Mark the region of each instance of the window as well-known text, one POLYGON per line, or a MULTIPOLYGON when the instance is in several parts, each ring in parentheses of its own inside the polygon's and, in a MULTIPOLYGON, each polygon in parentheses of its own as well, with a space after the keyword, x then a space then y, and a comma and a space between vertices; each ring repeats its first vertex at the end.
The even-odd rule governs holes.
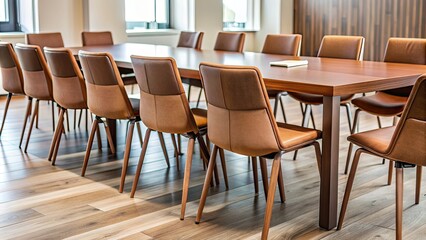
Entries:
POLYGON ((0 32, 8 32, 19 31, 19 26, 17 20, 17 1, 15 0, 0 0, 0 32))
POLYGON ((170 9, 170 0, 125 0, 125 15, 126 25, 127 29, 131 29, 135 30, 140 29, 163 29, 170 28, 170 9))
POLYGON ((223 29, 227 31, 254 31, 259 30, 260 24, 260 0, 223 0, 223 29))

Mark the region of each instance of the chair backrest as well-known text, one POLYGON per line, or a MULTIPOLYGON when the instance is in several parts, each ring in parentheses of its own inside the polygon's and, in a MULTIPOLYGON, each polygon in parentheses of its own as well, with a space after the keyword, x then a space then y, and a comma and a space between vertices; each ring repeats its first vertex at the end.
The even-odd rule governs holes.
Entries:
POLYGON ((53 94, 54 100, 61 106, 67 109, 87 109, 87 99, 86 88, 83 76, 79 67, 72 53, 69 49, 61 48, 51 48, 45 47, 44 50, 47 62, 50 68, 52 76, 53 94))
POLYGON ((147 127, 160 132, 177 133, 185 133, 192 132, 197 133, 198 129, 191 111, 188 102, 174 58, 157 58, 151 57, 131 56, 133 67, 140 90, 140 118, 147 127))
POLYGON ((85 77, 87 93, 87 100, 88 106, 91 112, 98 116, 114 119, 130 119, 135 117, 133 109, 124 87, 124 85, 117 67, 112 56, 108 53, 95 53, 83 51, 79 51, 79 58, 83 71, 85 77))
POLYGON ((35 45, 39 46, 42 51, 44 47, 48 47, 57 48, 64 47, 64 44, 63 39, 61 33, 57 32, 54 32, 50 33, 40 33, 26 34, 26 43, 30 45, 35 45))
POLYGON ((216 39, 214 50, 226 51, 235 52, 242 52, 243 50, 244 45, 245 41, 245 33, 227 32, 219 32, 216 39))
POLYGON ((323 37, 318 53, 317 57, 337 58, 346 59, 363 60, 364 46, 365 38, 361 36, 349 36, 331 35, 327 35, 323 37))
POLYGON ((11 43, 4 42, 0 42, 0 71, 2 78, 2 85, 5 91, 16 94, 25 94, 24 89, 24 85, 22 71, 21 67, 15 52, 11 43))
POLYGON ((111 45, 115 44, 113 42, 112 33, 109 31, 103 31, 99 32, 82 32, 81 37, 82 35, 82 42, 83 46, 105 45, 111 45))
POLYGON ((209 138, 213 143, 221 148, 245 155, 252 156, 261 156, 280 151, 282 148, 275 119, 270 107, 268 95, 260 72, 256 67, 234 66, 230 66, 205 63, 200 63, 200 73, 208 104, 208 132, 209 138))
POLYGON ((199 50, 201 49, 202 39, 203 41, 204 32, 192 32, 182 31, 180 34, 179 40, 177 46, 177 47, 181 47, 192 48, 199 50))
POLYGON ((426 107, 426 75, 422 75, 416 82, 414 86, 401 118, 397 126, 388 149, 387 154, 390 159, 397 160, 423 166, 426 166, 426 107))
POLYGON ((14 47, 21 65, 24 79, 24 88, 26 95, 37 99, 44 100, 53 100, 52 84, 51 75, 50 71, 44 58, 41 50, 39 46, 35 45, 18 44, 14 47))
POLYGON ((265 41, 263 46, 262 53, 275 54, 295 56, 299 56, 300 54, 302 38, 302 35, 298 34, 268 34, 266 37, 265 41))
MULTIPOLYGON (((389 38, 385 51, 384 62, 404 63, 413 64, 426 64, 426 39, 414 38, 389 38)), ((406 87, 388 90, 382 91, 388 94, 409 97, 412 87, 413 86, 406 87)))

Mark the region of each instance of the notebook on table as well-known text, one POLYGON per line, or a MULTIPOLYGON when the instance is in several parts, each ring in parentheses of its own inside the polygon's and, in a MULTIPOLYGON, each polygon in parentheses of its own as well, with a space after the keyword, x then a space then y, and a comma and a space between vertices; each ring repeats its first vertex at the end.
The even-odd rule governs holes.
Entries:
POLYGON ((281 61, 276 61, 270 62, 270 65, 273 66, 285 67, 287 68, 306 65, 308 64, 308 61, 306 60, 283 60, 281 61))

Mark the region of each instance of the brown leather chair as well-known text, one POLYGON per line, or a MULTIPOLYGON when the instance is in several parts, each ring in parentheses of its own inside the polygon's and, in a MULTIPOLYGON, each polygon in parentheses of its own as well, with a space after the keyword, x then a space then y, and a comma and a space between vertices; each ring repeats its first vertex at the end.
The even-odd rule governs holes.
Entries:
POLYGON ((245 39, 245 33, 229 32, 219 32, 217 36, 214 48, 214 50, 221 51, 238 52, 242 52, 244 47, 245 39))
MULTIPOLYGON (((88 107, 92 113, 96 115, 96 118, 93 122, 91 132, 89 138, 81 175, 84 176, 86 171, 95 132, 98 128, 99 122, 102 122, 102 117, 110 119, 121 119, 130 121, 129 131, 127 136, 120 184, 119 188, 119 192, 123 191, 128 164, 130 153, 134 127, 135 123, 140 121, 139 114, 139 99, 129 99, 126 92, 118 69, 112 57, 109 53, 93 53, 80 50, 79 55, 80 62, 85 76, 88 102, 88 107)), ((141 131, 138 124, 138 131, 141 131)))
MULTIPOLYGON (((283 55, 296 56, 300 56, 301 45, 302 41, 302 35, 298 34, 268 34, 264 42, 262 53, 271 54, 283 55)), ((284 108, 284 104, 281 98, 288 94, 280 90, 267 89, 268 95, 270 99, 275 99, 274 104, 274 116, 277 117, 278 103, 280 103, 281 108, 283 115, 284 122, 288 122, 287 121, 284 108)))
MULTIPOLYGON (((178 47, 193 48, 197 50, 201 50, 201 46, 204 34, 204 32, 192 32, 182 31, 180 34, 179 40, 177 46, 178 47)), ((182 78, 182 83, 188 84, 188 92, 187 97, 189 102, 190 101, 191 91, 191 87, 194 86, 200 88, 199 97, 198 95, 197 106, 195 107, 198 107, 200 100, 202 92, 201 85, 201 81, 197 79, 194 79, 182 78)))
MULTIPOLYGON (((88 109, 86 87, 83 76, 75 58, 70 50, 63 48, 51 48, 45 47, 44 50, 47 62, 50 68, 52 76, 52 81, 53 97, 55 101, 59 106, 60 111, 58 125, 53 136, 48 158, 49 161, 52 161, 52 165, 55 165, 56 158, 58 151, 63 129, 64 115, 68 109, 81 110, 88 109)), ((109 140, 111 139, 109 128, 105 125, 106 132, 109 140)), ((98 148, 102 147, 100 139, 100 135, 98 130, 98 148)), ((112 152, 114 152, 113 144, 110 141, 110 146, 112 146, 112 152)))
MULTIPOLYGON (((24 82, 21 67, 15 52, 11 43, 4 42, 0 42, 0 71, 2 79, 2 85, 4 90, 8 93, 4 113, 2 122, 0 130, 0 137, 2 132, 6 118, 9 106, 12 96, 16 94, 21 95, 25 95, 24 88, 24 82)), ((31 106, 32 98, 29 97, 29 102, 27 108, 27 113, 31 106)), ((26 124, 27 121, 27 117, 23 123, 26 124)))
MULTIPOLYGON (((15 50, 22 68, 24 80, 24 90, 27 96, 36 99, 36 101, 30 124, 25 147, 23 152, 27 152, 27 150, 35 118, 36 118, 39 113, 39 101, 53 101, 52 83, 51 74, 41 50, 39 46, 35 45, 16 44, 15 50)), ((52 118, 53 130, 55 127, 54 115, 53 108, 53 103, 52 106, 52 118)), ((25 119, 29 118, 30 111, 27 110, 25 119)), ((25 131, 25 127, 24 127, 21 134, 22 136, 25 131)), ((22 137, 19 146, 21 148, 22 141, 22 137)), ((25 120, 23 125, 25 126, 25 120)))
POLYGON ((418 79, 409 98, 400 120, 397 126, 388 127, 356 134, 353 134, 347 138, 352 143, 361 147, 356 151, 350 172, 344 196, 337 230, 341 229, 346 211, 349 198, 361 153, 367 153, 391 160, 395 162, 396 174, 396 239, 402 239, 402 221, 403 199, 403 168, 417 166, 416 197, 416 204, 419 204, 422 166, 426 166, 426 112, 425 108, 426 104, 426 74, 418 79))
POLYGON ((48 47, 57 48, 64 47, 64 44, 62 36, 60 32, 54 32, 50 33, 36 33, 26 34, 26 43, 30 45, 35 45, 39 46, 43 51, 44 47, 48 47))
POLYGON ((277 124, 271 110, 268 97, 260 71, 255 67, 230 66, 200 63, 200 74, 206 94, 208 106, 208 133, 210 140, 214 145, 211 155, 196 220, 196 224, 200 222, 212 175, 216 160, 215 160, 218 149, 225 149, 240 154, 250 156, 260 156, 274 159, 272 168, 270 184, 268 192, 262 238, 266 239, 268 234, 276 186, 280 178, 281 158, 284 153, 309 146, 314 146, 317 154, 317 160, 319 165, 321 156, 317 139, 321 138, 321 132, 319 131, 298 126, 281 123, 277 124))
MULTIPOLYGON (((81 34, 82 38, 82 42, 83 46, 112 45, 114 44, 112 34, 110 31, 105 31, 91 32, 85 31, 81 34)), ((133 72, 132 69, 124 68, 118 68, 124 85, 132 85, 137 83, 133 72)), ((132 87, 132 94, 133 92, 133 85, 132 87)))
MULTIPOLYGON (((373 95, 356 98, 351 101, 353 105, 357 107, 355 113, 354 122, 352 127, 351 134, 354 134, 359 120, 359 112, 364 111, 378 117, 379 128, 381 128, 380 117, 394 117, 394 125, 395 123, 395 117, 401 114, 406 103, 412 87, 401 88, 382 91, 377 92, 373 95)), ((390 38, 385 51, 384 62, 400 63, 419 64, 426 65, 426 39, 404 38, 390 38)), ((350 143, 345 168, 345 174, 347 173, 350 160, 352 153, 352 143, 350 143)), ((392 178, 392 167, 390 162, 389 169, 388 185, 390 185, 392 178)))
MULTIPOLYGON (((157 58, 151 57, 131 56, 132 63, 137 78, 140 91, 140 116, 142 121, 147 127, 144 143, 135 176, 131 193, 133 199, 136 190, 151 131, 167 132, 173 134, 179 134, 189 138, 187 152, 187 157, 184 176, 181 213, 181 219, 184 219, 190 176, 195 140, 198 140, 203 158, 206 162, 210 155, 207 147, 203 139, 207 132, 207 110, 198 108, 190 109, 176 64, 174 58, 157 58)), ((179 167, 179 160, 176 165, 179 167)))
POLYGON ((112 36, 112 34, 110 31, 90 32, 85 31, 81 33, 82 38, 82 42, 83 46, 109 45, 113 45, 114 44, 112 36))

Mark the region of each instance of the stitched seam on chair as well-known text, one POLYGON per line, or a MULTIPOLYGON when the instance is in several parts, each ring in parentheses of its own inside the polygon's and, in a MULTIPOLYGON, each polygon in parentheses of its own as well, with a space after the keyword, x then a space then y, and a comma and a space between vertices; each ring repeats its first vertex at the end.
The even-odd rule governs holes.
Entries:
POLYGON ((223 102, 225 106, 225 108, 228 112, 228 139, 230 150, 231 151, 233 151, 231 139, 231 118, 230 116, 231 112, 227 106, 223 87, 222 80, 222 71, 220 71, 219 81, 220 83, 221 93, 222 91, 223 102))

